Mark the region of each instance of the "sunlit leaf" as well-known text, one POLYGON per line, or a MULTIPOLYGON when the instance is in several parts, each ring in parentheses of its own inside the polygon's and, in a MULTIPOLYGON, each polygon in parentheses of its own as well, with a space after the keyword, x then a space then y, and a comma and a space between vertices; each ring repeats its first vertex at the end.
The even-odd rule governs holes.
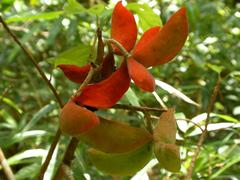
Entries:
POLYGON ((8 23, 10 23, 22 21, 26 21, 41 20, 50 20, 54 19, 59 18, 60 15, 62 15, 63 11, 56 11, 54 12, 45 12, 33 14, 27 13, 29 14, 18 15, 10 17, 5 21, 8 23))
POLYGON ((166 91, 171 94, 176 96, 181 99, 190 104, 192 104, 196 106, 199 106, 199 104, 195 102, 188 97, 184 94, 175 88, 168 84, 164 82, 157 79, 158 80, 155 80, 157 86, 158 86, 166 91))
POLYGON ((162 22, 161 21, 160 16, 153 11, 153 8, 150 8, 148 4, 130 3, 128 3, 127 8, 132 11, 136 14, 138 15, 140 23, 140 27, 145 31, 150 28, 156 26, 162 26, 162 22))
POLYGON ((88 63, 89 55, 91 52, 91 46, 81 44, 77 46, 67 50, 58 55, 58 56, 51 59, 52 60, 55 62, 55 66, 61 65, 62 64, 75 65, 82 66, 87 64, 88 63))

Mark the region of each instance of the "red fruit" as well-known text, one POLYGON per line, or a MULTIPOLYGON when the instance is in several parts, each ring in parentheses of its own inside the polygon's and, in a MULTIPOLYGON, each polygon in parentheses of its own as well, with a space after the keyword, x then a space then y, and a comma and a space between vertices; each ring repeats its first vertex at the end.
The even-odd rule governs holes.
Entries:
MULTIPOLYGON (((121 2, 119 2, 117 3, 113 11, 112 16, 112 20, 111 25, 112 23, 111 33, 111 37, 117 41, 128 51, 129 51, 134 47, 137 36, 137 31, 138 33, 137 27, 133 14, 124 7, 121 2)), ((118 54, 122 54, 121 53, 117 47, 113 46, 114 52, 118 54)))
POLYGON ((82 133, 85 132, 94 127, 100 123, 100 121, 96 114, 91 111, 88 110, 83 107, 79 106, 73 102, 71 101, 67 102, 60 112, 60 128, 62 132, 71 136, 78 136, 82 133))
POLYGON ((186 13, 186 8, 182 8, 175 13, 161 29, 157 30, 157 27, 151 29, 146 32, 135 47, 133 51, 133 55, 134 59, 135 59, 146 67, 155 66, 166 63, 174 58, 183 46, 188 35, 188 23, 186 13))

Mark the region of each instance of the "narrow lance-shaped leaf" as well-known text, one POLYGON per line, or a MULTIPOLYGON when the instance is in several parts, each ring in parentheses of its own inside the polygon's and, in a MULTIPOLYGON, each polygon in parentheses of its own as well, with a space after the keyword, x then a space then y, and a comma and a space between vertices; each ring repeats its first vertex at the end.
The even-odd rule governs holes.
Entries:
POLYGON ((76 83, 82 83, 86 77, 91 67, 91 65, 89 64, 86 65, 81 67, 74 65, 60 64, 62 65, 58 65, 58 66, 64 73, 67 78, 72 81, 76 83))
POLYGON ((153 139, 151 134, 146 130, 142 128, 139 128, 133 127, 125 123, 124 123, 117 121, 108 120, 101 118, 100 119, 100 124, 97 126, 84 133, 79 136, 80 139, 91 147, 107 153, 120 153, 130 151, 139 147, 148 142, 151 142, 153 139))
POLYGON ((130 83, 130 79, 128 73, 127 67, 125 63, 123 63, 116 72, 115 72, 108 78, 98 83, 89 85, 83 88, 82 93, 78 96, 74 98, 74 101, 86 106, 89 106, 97 108, 108 108, 112 106, 118 101, 119 101, 129 87, 130 83))
POLYGON ((139 42, 135 47, 133 51, 133 56, 138 62, 142 63, 145 67, 154 66, 155 66, 166 63, 175 57, 177 54, 182 48, 188 35, 188 23, 186 13, 186 8, 182 8, 178 11, 177 11, 159 31, 155 33, 153 33, 154 38, 153 36, 150 40, 146 40, 146 39, 150 34, 147 37, 146 35, 142 37, 139 42))
MULTIPOLYGON (((133 47, 135 44, 135 43, 137 36, 137 28, 136 23, 134 17, 131 12, 126 9, 122 4, 120 0, 116 5, 113 11, 112 18, 112 23, 111 21, 112 26, 111 31, 111 37, 117 41, 128 51, 130 51, 133 47)), ((114 52, 118 54, 122 54, 121 53, 117 47, 113 46, 114 52)))
POLYGON ((137 86, 142 89, 142 90, 151 92, 154 91, 155 87, 155 81, 153 77, 149 72, 142 64, 138 63, 135 59, 131 58, 130 57, 127 61, 128 65, 128 69, 129 75, 134 82, 136 86, 137 86))
POLYGON ((147 143, 140 147, 131 151, 124 153, 105 153, 92 148, 88 150, 88 154, 91 161, 99 170, 107 174, 112 175, 124 176, 128 175, 132 175, 134 174, 144 167, 150 160, 152 156, 152 152, 151 143, 147 143))

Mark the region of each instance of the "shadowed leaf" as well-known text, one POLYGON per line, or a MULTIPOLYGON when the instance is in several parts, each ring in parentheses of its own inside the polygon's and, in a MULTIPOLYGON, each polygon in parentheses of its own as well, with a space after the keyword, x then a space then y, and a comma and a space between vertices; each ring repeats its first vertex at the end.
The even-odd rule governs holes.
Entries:
POLYGON ((88 150, 88 154, 91 161, 99 170, 107 174, 112 175, 119 175, 121 176, 132 175, 134 174, 144 167, 150 160, 152 156, 152 152, 151 143, 148 143, 134 150, 124 153, 112 153, 114 154, 106 153, 102 152, 92 148, 88 150))
POLYGON ((108 153, 120 153, 129 151, 134 149, 148 142, 152 141, 152 135, 147 131, 145 129, 133 127, 127 124, 120 122, 116 121, 108 120, 101 118, 100 120, 100 124, 92 129, 91 129, 80 136, 79 137, 81 140, 90 146, 101 151, 108 153))
POLYGON ((154 153, 160 164, 161 165, 167 170, 173 172, 177 172, 180 170, 181 166, 181 161, 180 156, 179 149, 176 145, 172 144, 155 143, 154 146, 154 153))

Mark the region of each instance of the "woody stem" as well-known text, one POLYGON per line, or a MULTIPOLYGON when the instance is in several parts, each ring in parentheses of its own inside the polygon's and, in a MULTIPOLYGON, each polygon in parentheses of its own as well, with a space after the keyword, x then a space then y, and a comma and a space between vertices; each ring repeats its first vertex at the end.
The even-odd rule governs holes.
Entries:
POLYGON ((105 42, 107 44, 112 44, 116 46, 118 49, 119 47, 119 49, 123 54, 126 59, 130 56, 130 53, 117 41, 113 39, 106 39, 105 42))

